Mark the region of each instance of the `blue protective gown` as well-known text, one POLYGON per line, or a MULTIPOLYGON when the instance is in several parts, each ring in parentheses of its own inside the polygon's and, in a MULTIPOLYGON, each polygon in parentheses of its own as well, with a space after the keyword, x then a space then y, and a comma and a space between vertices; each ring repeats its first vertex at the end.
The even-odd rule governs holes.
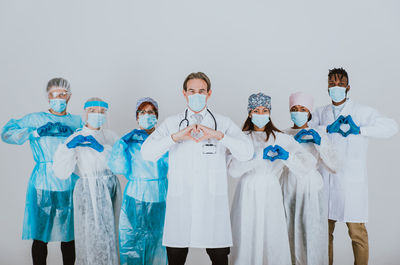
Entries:
POLYGON ((162 241, 165 213, 167 188, 168 154, 166 154, 155 163, 143 160, 140 151, 142 144, 149 135, 143 130, 134 130, 121 138, 113 147, 109 162, 110 169, 116 174, 124 175, 129 180, 124 192, 122 206, 120 214, 119 231, 120 256, 121 264, 138 265, 163 265, 167 264, 166 248, 162 246, 162 241))
POLYGON ((28 183, 24 218, 22 239, 27 240, 39 240, 44 242, 59 241, 67 242, 74 239, 73 214, 72 194, 75 182, 78 178, 75 174, 66 180, 61 180, 55 177, 52 168, 53 156, 59 144, 63 142, 68 136, 63 133, 61 137, 57 131, 53 131, 53 136, 49 136, 35 137, 35 131, 42 126, 48 123, 59 123, 70 128, 72 132, 81 127, 83 124, 80 116, 69 114, 62 116, 55 115, 48 112, 40 112, 29 114, 18 120, 12 119, 4 126, 1 136, 3 141, 7 143, 20 145, 29 140, 34 159, 36 163, 28 183))

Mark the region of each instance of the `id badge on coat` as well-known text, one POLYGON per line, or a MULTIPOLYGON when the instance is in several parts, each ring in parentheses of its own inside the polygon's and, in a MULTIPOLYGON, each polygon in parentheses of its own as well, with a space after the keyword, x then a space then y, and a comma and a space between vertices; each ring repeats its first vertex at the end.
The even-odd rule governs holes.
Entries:
POLYGON ((203 144, 202 149, 202 153, 207 155, 216 154, 216 149, 217 149, 215 144, 209 142, 205 144, 203 144))

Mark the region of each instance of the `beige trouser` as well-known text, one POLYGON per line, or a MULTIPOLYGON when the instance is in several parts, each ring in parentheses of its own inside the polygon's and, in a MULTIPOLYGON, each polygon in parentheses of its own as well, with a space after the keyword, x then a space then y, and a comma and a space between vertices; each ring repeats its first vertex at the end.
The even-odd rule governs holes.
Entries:
MULTIPOLYGON (((355 260, 354 265, 367 265, 369 256, 368 235, 366 228, 364 223, 346 223, 348 228, 349 235, 352 241, 352 246, 355 260)), ((333 234, 335 227, 336 220, 329 220, 329 264, 332 265, 333 263, 333 234)))

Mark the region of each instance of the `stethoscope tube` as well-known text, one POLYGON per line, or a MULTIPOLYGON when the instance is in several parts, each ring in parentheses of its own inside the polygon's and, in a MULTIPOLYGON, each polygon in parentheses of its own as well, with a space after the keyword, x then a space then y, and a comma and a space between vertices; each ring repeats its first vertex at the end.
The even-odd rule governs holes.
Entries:
MULTIPOLYGON (((184 120, 183 118, 179 124, 179 131, 181 127, 181 126, 183 122, 186 122, 186 127, 189 126, 189 121, 187 117, 188 113, 188 109, 185 110, 185 115, 184 120)), ((207 112, 210 114, 214 121, 214 130, 217 131, 217 123, 215 117, 209 109, 207 107, 207 112)))

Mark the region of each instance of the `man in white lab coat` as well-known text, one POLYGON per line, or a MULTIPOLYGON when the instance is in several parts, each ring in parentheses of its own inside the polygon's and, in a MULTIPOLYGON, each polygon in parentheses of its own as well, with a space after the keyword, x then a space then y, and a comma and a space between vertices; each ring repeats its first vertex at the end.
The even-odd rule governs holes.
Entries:
POLYGON ((141 150, 143 158, 147 160, 156 161, 165 153, 169 151, 168 194, 167 192, 166 212, 163 241, 163 245, 167 246, 167 252, 169 265, 181 265, 185 263, 189 247, 196 248, 206 248, 213 265, 227 265, 229 252, 232 241, 228 195, 227 170, 227 158, 230 153, 239 160, 246 161, 253 157, 253 146, 240 129, 229 118, 213 113, 207 106, 207 101, 212 94, 210 79, 203 73, 199 72, 190 74, 183 83, 183 94, 187 102, 187 107, 182 113, 168 117, 147 139, 142 146, 141 150))
POLYGON ((320 126, 326 129, 341 161, 341 165, 336 174, 325 172, 324 179, 329 199, 329 263, 333 265, 333 233, 336 222, 346 222, 351 240, 356 265, 367 265, 369 253, 368 236, 365 224, 368 219, 368 190, 367 167, 367 150, 369 137, 378 138, 389 138, 398 132, 398 124, 393 120, 383 116, 375 109, 357 103, 347 97, 350 88, 348 74, 343 68, 336 68, 329 71, 328 80, 328 91, 333 103, 319 108, 313 114, 311 123, 315 126, 320 126))

